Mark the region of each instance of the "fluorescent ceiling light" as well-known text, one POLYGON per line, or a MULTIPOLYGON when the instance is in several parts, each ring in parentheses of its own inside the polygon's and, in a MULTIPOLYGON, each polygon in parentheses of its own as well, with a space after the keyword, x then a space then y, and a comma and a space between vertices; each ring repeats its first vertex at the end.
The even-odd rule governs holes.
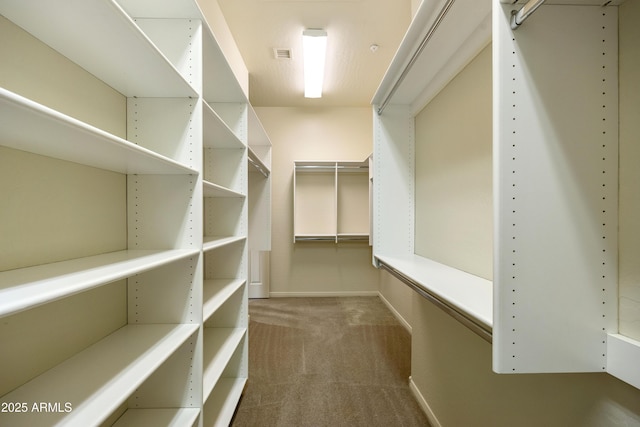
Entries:
POLYGON ((326 45, 327 35, 326 31, 319 29, 308 29, 303 31, 303 45, 304 67, 305 97, 310 98, 320 98, 322 95, 322 89, 324 77, 324 72, 326 52, 326 45))

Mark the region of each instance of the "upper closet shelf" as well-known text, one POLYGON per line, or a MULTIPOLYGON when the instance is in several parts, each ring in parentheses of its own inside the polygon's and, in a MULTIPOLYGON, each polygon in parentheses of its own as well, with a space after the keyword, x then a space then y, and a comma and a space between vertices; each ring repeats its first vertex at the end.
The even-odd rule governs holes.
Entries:
POLYGON ((4 0, 0 5, 0 13, 30 33, 127 97, 182 97, 197 96, 196 92, 167 59, 117 4, 110 0, 49 0, 44 2, 36 0, 4 0))
POLYGON ((70 412, 64 412, 64 406, 60 412, 0 413, 0 424, 14 426, 59 425, 84 427, 91 425, 98 425, 114 411, 166 360, 193 334, 199 329, 197 324, 174 325, 170 324, 148 324, 146 325, 128 325, 109 335, 102 340, 3 397, 6 402, 60 402, 69 402, 72 406, 70 412))
POLYGON ((0 145, 41 155, 126 174, 197 174, 197 171, 170 159, 127 141, 80 121, 6 90, 0 87, 0 145))
POLYGON ((379 111, 389 104, 409 105, 414 114, 418 112, 460 71, 491 41, 491 26, 492 0, 442 0, 437 2, 431 1, 422 2, 372 101, 379 111))
POLYGON ((237 137, 233 131, 205 100, 203 111, 204 121, 204 133, 203 144, 205 148, 236 148, 238 149, 245 148, 245 144, 237 137))
POLYGON ((177 260, 197 255, 198 251, 186 250, 151 251, 145 250, 126 250, 105 254, 25 268, 11 270, 0 273, 0 317, 5 316, 84 291, 107 283, 126 278, 177 260))
MULTIPOLYGON (((224 19, 218 9, 211 4, 207 4, 207 9, 203 11, 196 0, 117 0, 123 9, 133 18, 186 19, 197 19, 203 21, 203 35, 204 99, 209 102, 231 102, 244 103, 248 102, 248 82, 244 82, 245 77, 238 77, 231 66, 218 38, 213 30, 212 19, 224 19)), ((245 69, 240 74, 247 74, 245 69)))
POLYGON ((405 256, 386 256, 376 255, 378 264, 389 271, 422 295, 452 315, 487 340, 491 341, 493 318, 493 287, 491 281, 476 276, 417 255, 405 256))

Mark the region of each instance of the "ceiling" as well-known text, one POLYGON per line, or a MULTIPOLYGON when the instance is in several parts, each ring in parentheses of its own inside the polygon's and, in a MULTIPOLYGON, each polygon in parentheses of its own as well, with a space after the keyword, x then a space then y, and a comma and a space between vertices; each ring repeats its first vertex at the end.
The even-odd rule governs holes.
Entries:
POLYGON ((250 102, 255 106, 299 107, 304 106, 368 106, 409 25, 411 17, 411 0, 218 0, 231 31, 249 72, 250 102), (328 31, 327 56, 323 97, 319 99, 305 99, 303 95, 302 44, 302 31, 307 28, 320 28, 328 31), (273 49, 288 49, 291 53, 291 59, 277 59, 273 49), (370 47, 375 44, 379 47, 374 53, 370 47))

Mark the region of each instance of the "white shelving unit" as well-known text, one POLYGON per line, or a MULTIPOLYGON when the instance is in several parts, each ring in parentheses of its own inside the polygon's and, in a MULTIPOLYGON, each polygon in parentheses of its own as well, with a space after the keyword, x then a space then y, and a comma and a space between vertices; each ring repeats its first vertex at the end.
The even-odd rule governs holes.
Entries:
POLYGON ((248 228, 249 262, 248 292, 249 298, 269 298, 269 283, 271 240, 271 194, 272 190, 271 167, 271 142, 254 109, 250 107, 249 114, 249 136, 248 153, 249 171, 248 192, 249 198, 248 213, 249 221, 248 228))
MULTIPOLYGON (((44 239, 39 254, 15 260, 0 275, 0 315, 3 319, 2 336, 21 340, 3 344, 0 402, 60 402, 60 410, 44 412, 0 413, 0 425, 42 425, 193 426, 228 425, 248 377, 248 293, 249 177, 248 142, 258 129, 257 160, 268 171, 270 159, 266 135, 247 99, 247 69, 229 57, 239 58, 234 46, 217 42, 228 29, 216 2, 106 0, 37 2, 8 0, 0 6, 3 17, 35 37, 31 43, 44 43, 122 95, 126 103, 126 138, 112 134, 4 88, 0 88, 0 148, 23 161, 42 163, 63 174, 86 174, 95 193, 104 195, 115 210, 91 219, 94 228, 104 228, 104 242, 83 236, 78 225, 75 255, 56 254, 57 242, 44 239), (62 308, 69 311, 57 322, 72 318, 79 337, 73 345, 44 338, 36 326, 48 323, 46 316, 62 308), (114 312, 103 318, 90 310, 106 292, 114 312), (38 360, 19 352, 38 348, 38 360), (11 363, 21 359, 20 370, 11 363)), ((21 217, 63 226, 66 199, 48 201, 54 219, 48 219, 45 211, 34 212, 21 196, 32 187, 16 185, 2 200, 16 204, 1 217, 9 238, 29 232, 21 217)), ((78 195, 67 198, 89 213, 78 195)), ((269 220, 260 219, 258 227, 270 227, 269 220)), ((260 215, 268 215, 270 206, 260 208, 260 215)))
POLYGON ((516 31, 510 25, 512 11, 521 8, 525 1, 473 0, 444 0, 437 2, 423 2, 374 99, 374 264, 389 270, 446 309, 493 344, 494 370, 499 373, 550 372, 608 372, 640 388, 636 367, 631 366, 638 356, 638 341, 617 334, 618 84, 618 5, 625 3, 582 0, 566 2, 548 0, 516 31), (493 52, 494 283, 445 266, 434 268, 434 262, 414 254, 415 200, 415 150, 414 117, 491 41, 493 52))
POLYGON ((362 162, 344 161, 294 161, 294 242, 309 241, 331 241, 335 243, 347 241, 369 241, 369 161, 362 162))

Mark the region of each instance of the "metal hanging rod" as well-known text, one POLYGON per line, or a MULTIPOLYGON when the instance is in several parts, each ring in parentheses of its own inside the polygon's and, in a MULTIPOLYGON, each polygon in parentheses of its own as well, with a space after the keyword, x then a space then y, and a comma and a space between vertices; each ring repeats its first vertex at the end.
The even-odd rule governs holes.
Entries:
POLYGON ((406 77, 424 49, 427 45, 443 20, 455 2, 455 0, 448 0, 447 2, 440 11, 434 22, 425 35, 416 51, 414 52, 409 61, 378 109, 376 114, 381 115, 392 97, 406 77))
POLYGON ((511 29, 515 30, 539 7, 547 0, 529 0, 520 10, 516 11, 512 11, 511 22, 511 29))
POLYGON ((412 279, 396 269, 386 264, 382 261, 378 259, 379 267, 387 271, 419 294, 475 333, 490 343, 492 342, 492 329, 488 327, 466 313, 460 310, 438 296, 421 286, 412 279))
POLYGON ((257 162, 250 157, 248 157, 248 161, 253 167, 257 169, 257 171, 261 173, 265 178, 268 178, 269 175, 265 169, 257 162))

